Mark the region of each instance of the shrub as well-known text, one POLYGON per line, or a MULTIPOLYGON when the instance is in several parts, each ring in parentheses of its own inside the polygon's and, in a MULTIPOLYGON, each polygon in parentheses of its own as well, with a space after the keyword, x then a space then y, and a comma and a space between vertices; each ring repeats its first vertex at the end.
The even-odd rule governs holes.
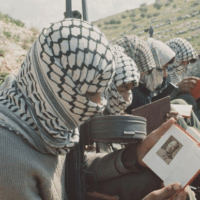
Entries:
POLYGON ((133 30, 134 30, 139 27, 138 26, 137 24, 133 24, 132 29, 133 30))
POLYGON ((104 23, 105 25, 112 24, 121 24, 121 21, 116 19, 110 19, 109 21, 105 21, 104 23))
POLYGON ((166 2, 165 5, 166 7, 170 5, 170 2, 166 2))
POLYGON ((153 15, 148 13, 146 16, 148 17, 146 18, 151 18, 152 16, 153 15))
POLYGON ((0 57, 4 57, 6 52, 6 49, 4 48, 0 48, 0 57))
POLYGON ((154 8, 159 9, 161 9, 162 5, 161 3, 157 2, 156 2, 152 5, 154 5, 154 8))
POLYGON ((145 13, 142 13, 139 15, 143 18, 146 16, 145 13))
POLYGON ((182 16, 179 16, 178 18, 177 16, 177 20, 182 20, 182 16))
POLYGON ((97 26, 100 27, 103 25, 99 23, 97 26))
POLYGON ((161 14, 158 12, 157 12, 152 15, 156 17, 157 16, 161 14))
POLYGON ((173 8, 176 8, 177 5, 175 4, 174 3, 173 8))
POLYGON ((14 35, 13 38, 15 42, 19 42, 20 40, 20 35, 18 34, 19 35, 14 35))
POLYGON ((133 10, 129 16, 130 18, 134 18, 136 16, 136 12, 134 11, 133 10))
POLYGON ((139 10, 142 12, 147 12, 148 8, 147 9, 146 3, 142 3, 144 4, 141 4, 139 10))
POLYGON ((11 38, 12 35, 11 32, 5 30, 5 29, 4 27, 3 35, 7 37, 5 38, 9 38, 7 39, 11 38))
POLYGON ((123 19, 127 18, 127 15, 123 15, 125 14, 121 15, 121 16, 123 19))

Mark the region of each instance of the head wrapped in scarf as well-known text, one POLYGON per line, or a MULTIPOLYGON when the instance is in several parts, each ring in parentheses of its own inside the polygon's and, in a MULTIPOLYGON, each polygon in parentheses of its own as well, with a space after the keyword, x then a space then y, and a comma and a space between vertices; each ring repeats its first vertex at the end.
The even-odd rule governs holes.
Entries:
POLYGON ((116 44, 124 48, 124 53, 134 60, 141 74, 142 73, 151 70, 154 68, 155 68, 155 63, 151 52, 148 46, 145 42, 134 35, 129 35, 131 36, 126 36, 117 41, 116 44))
MULTIPOLYGON (((15 80, 8 84, 7 90, 0 93, 0 101, 4 103, 5 107, 20 118, 23 123, 36 132, 36 133, 54 153, 63 153, 70 147, 79 141, 75 135, 74 130, 86 120, 98 112, 102 111, 105 105, 96 104, 85 97, 86 92, 96 92, 103 93, 111 83, 114 73, 115 66, 113 53, 106 38, 99 29, 90 23, 77 19, 68 19, 55 23, 51 27, 44 29, 29 51, 15 80)), ((30 140, 30 135, 22 135, 29 140, 30 140)))
POLYGON ((117 87, 124 84, 133 82, 133 87, 139 86, 138 85, 140 77, 140 74, 137 67, 135 63, 132 59, 122 52, 115 49, 114 48, 114 53, 117 58, 116 67, 116 72, 113 81, 107 91, 105 92, 107 100, 107 106, 106 108, 109 114, 114 115, 120 115, 132 102, 132 93, 130 90, 130 97, 129 102, 125 101, 121 94, 117 91, 117 87))
POLYGON ((152 91, 155 91, 157 87, 158 87, 162 84, 163 80, 163 66, 173 59, 175 56, 175 52, 168 46, 162 42, 154 39, 153 38, 149 38, 147 41, 147 43, 149 47, 151 50, 156 66, 157 67, 151 70, 153 71, 149 74, 146 74, 142 76, 141 81, 142 82, 147 86, 145 87, 152 91))
POLYGON ((182 80, 181 79, 179 75, 184 74, 187 69, 187 65, 185 66, 181 65, 181 62, 189 61, 194 59, 195 60, 197 59, 198 55, 197 53, 192 46, 188 41, 182 38, 176 38, 169 40, 166 44, 176 53, 175 62, 169 66, 168 71, 169 77, 169 81, 173 82, 174 83, 178 83, 182 80))

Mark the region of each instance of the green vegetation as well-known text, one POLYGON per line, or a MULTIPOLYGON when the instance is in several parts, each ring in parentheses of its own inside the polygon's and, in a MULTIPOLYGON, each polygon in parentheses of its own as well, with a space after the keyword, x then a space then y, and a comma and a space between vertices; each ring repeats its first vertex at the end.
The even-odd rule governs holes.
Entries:
POLYGON ((127 35, 134 34, 145 40, 150 36, 144 30, 152 26, 154 30, 154 38, 165 42, 172 38, 177 37, 182 37, 188 40, 200 54, 200 0, 158 0, 153 4, 149 5, 141 4, 139 8, 125 11, 121 13, 93 22, 96 26, 97 24, 111 42, 111 43, 122 37, 127 34, 127 35), (115 23, 119 20, 119 23, 115 23), (115 22, 111 21, 114 19, 115 22))
POLYGON ((0 57, 4 57, 7 50, 5 48, 1 47, 0 48, 0 57))
POLYGON ((3 34, 6 38, 10 39, 12 35, 11 32, 5 30, 5 29, 4 27, 3 34))
POLYGON ((11 23, 16 25, 20 27, 24 27, 26 25, 24 23, 19 20, 16 20, 11 17, 7 14, 2 14, 0 11, 0 20, 4 21, 6 23, 11 23))

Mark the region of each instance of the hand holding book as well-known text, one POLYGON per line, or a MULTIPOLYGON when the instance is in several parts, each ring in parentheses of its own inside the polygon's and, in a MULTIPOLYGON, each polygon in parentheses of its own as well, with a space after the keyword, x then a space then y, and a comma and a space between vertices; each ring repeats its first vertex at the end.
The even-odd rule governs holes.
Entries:
POLYGON ((177 192, 181 190, 181 186, 180 183, 175 183, 168 186, 161 188, 163 189, 157 190, 152 192, 144 198, 142 200, 173 200, 184 200, 188 199, 189 191, 190 190, 189 187, 184 188, 182 191, 175 196, 174 196, 177 192))
POLYGON ((138 162, 143 166, 147 167, 147 166, 142 160, 144 157, 148 152, 158 141, 168 130, 176 121, 174 118, 170 118, 167 122, 163 123, 160 127, 151 133, 139 144, 138 143, 137 150, 138 162))

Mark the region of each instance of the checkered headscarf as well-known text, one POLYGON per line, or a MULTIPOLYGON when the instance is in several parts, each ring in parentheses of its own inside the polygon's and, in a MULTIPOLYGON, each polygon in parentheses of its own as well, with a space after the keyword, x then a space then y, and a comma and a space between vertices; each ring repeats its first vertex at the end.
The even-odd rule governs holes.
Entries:
MULTIPOLYGON (((44 29, 29 51, 21 67, 21 69, 15 80, 10 83, 6 91, 0 92, 0 102, 4 104, 6 108, 19 117, 23 123, 27 124, 31 130, 34 130, 52 150, 54 154, 60 153, 64 153, 71 147, 78 142, 78 138, 74 131, 82 123, 98 112, 102 112, 105 105, 96 104, 85 97, 85 92, 96 92, 103 93, 112 81, 115 67, 113 53, 106 38, 99 29, 90 23, 77 19, 66 19, 51 25, 49 29, 44 29)), ((22 136, 28 138, 27 134, 22 136)))
POLYGON ((169 40, 166 44, 176 53, 175 62, 171 65, 169 67, 168 72, 169 76, 169 80, 174 83, 177 83, 181 81, 181 79, 179 75, 184 73, 186 69, 187 68, 183 66, 179 63, 186 61, 189 61, 193 59, 197 59, 198 55, 197 53, 192 46, 188 41, 182 38, 176 38, 169 40))
POLYGON ((140 73, 142 73, 148 71, 156 67, 153 57, 153 56, 148 46, 145 42, 134 35, 129 35, 131 36, 126 36, 117 41, 116 44, 124 48, 124 51, 126 55, 127 55, 134 60, 136 64, 139 69, 140 73))
POLYGON ((118 57, 116 65, 116 72, 113 81, 110 86, 106 92, 107 104, 106 108, 110 115, 120 115, 132 102, 132 93, 130 90, 130 97, 129 102, 126 102, 119 92, 118 92, 116 87, 127 83, 133 82, 133 87, 139 86, 138 85, 140 77, 140 74, 136 65, 134 61, 129 57, 123 53, 124 52, 114 50, 114 52, 117 56, 118 57))

